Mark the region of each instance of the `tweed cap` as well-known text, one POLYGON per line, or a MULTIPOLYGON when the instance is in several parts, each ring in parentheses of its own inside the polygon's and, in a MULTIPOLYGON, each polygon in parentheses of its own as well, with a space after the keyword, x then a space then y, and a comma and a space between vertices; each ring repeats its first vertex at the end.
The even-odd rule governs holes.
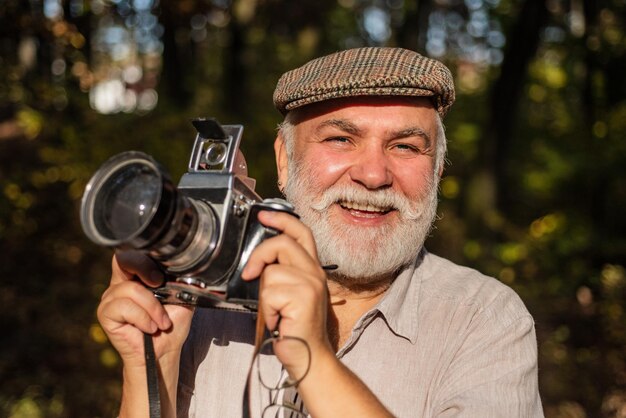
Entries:
POLYGON ((379 47, 365 47, 341 51, 315 59, 300 67, 283 74, 277 84, 273 98, 275 107, 283 114, 302 106, 335 98, 362 96, 416 96, 431 97, 436 109, 443 118, 456 98, 452 76, 448 68, 439 61, 425 57, 413 51, 401 48, 379 47))

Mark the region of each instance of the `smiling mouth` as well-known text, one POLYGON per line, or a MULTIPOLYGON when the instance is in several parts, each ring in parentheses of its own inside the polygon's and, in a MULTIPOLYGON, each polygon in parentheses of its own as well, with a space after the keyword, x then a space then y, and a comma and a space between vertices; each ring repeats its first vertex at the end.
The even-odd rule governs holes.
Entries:
POLYGON ((382 207, 370 204, 366 204, 357 202, 343 201, 336 202, 341 208, 350 212, 356 216, 379 216, 384 215, 396 209, 392 207, 382 207))

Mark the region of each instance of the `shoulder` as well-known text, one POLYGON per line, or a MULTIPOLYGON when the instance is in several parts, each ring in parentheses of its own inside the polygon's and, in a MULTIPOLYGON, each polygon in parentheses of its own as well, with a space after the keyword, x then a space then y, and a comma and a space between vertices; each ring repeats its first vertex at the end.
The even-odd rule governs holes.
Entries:
POLYGON ((427 254, 416 272, 420 285, 420 299, 419 310, 421 341, 425 352, 436 353, 438 370, 443 370, 433 396, 433 415, 447 415, 454 411, 463 416, 493 417, 497 416, 534 417, 542 416, 540 399, 537 387, 537 344, 533 320, 519 296, 508 286, 471 268, 463 267, 435 255, 427 254))
POLYGON ((416 277, 421 283, 421 300, 426 305, 433 304, 447 304, 461 311, 471 312, 501 323, 506 326, 523 318, 532 319, 521 299, 514 290, 492 277, 485 275, 474 269, 456 264, 446 259, 430 253, 426 253, 421 265, 415 272, 416 277))

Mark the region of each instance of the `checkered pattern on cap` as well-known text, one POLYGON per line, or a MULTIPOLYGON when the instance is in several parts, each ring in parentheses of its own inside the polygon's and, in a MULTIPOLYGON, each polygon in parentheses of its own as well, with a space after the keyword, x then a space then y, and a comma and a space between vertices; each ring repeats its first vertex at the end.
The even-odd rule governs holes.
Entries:
POLYGON ((337 98, 359 96, 421 96, 432 97, 434 105, 441 116, 445 115, 454 101, 455 94, 452 76, 448 68, 440 62, 406 49, 383 47, 367 47, 345 50, 315 59, 298 68, 283 74, 277 84, 273 97, 275 106, 283 115, 289 111, 308 104, 337 98))

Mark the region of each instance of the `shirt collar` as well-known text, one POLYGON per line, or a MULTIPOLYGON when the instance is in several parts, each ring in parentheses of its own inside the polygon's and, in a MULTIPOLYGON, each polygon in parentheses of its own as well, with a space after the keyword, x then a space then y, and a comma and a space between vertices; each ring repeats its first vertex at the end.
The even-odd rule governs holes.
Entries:
POLYGON ((384 317, 387 324, 393 333, 409 340, 412 344, 416 344, 418 327, 418 307, 421 283, 422 279, 420 266, 422 266, 427 251, 422 248, 414 263, 402 271, 394 281, 388 290, 378 304, 376 308, 384 317))

